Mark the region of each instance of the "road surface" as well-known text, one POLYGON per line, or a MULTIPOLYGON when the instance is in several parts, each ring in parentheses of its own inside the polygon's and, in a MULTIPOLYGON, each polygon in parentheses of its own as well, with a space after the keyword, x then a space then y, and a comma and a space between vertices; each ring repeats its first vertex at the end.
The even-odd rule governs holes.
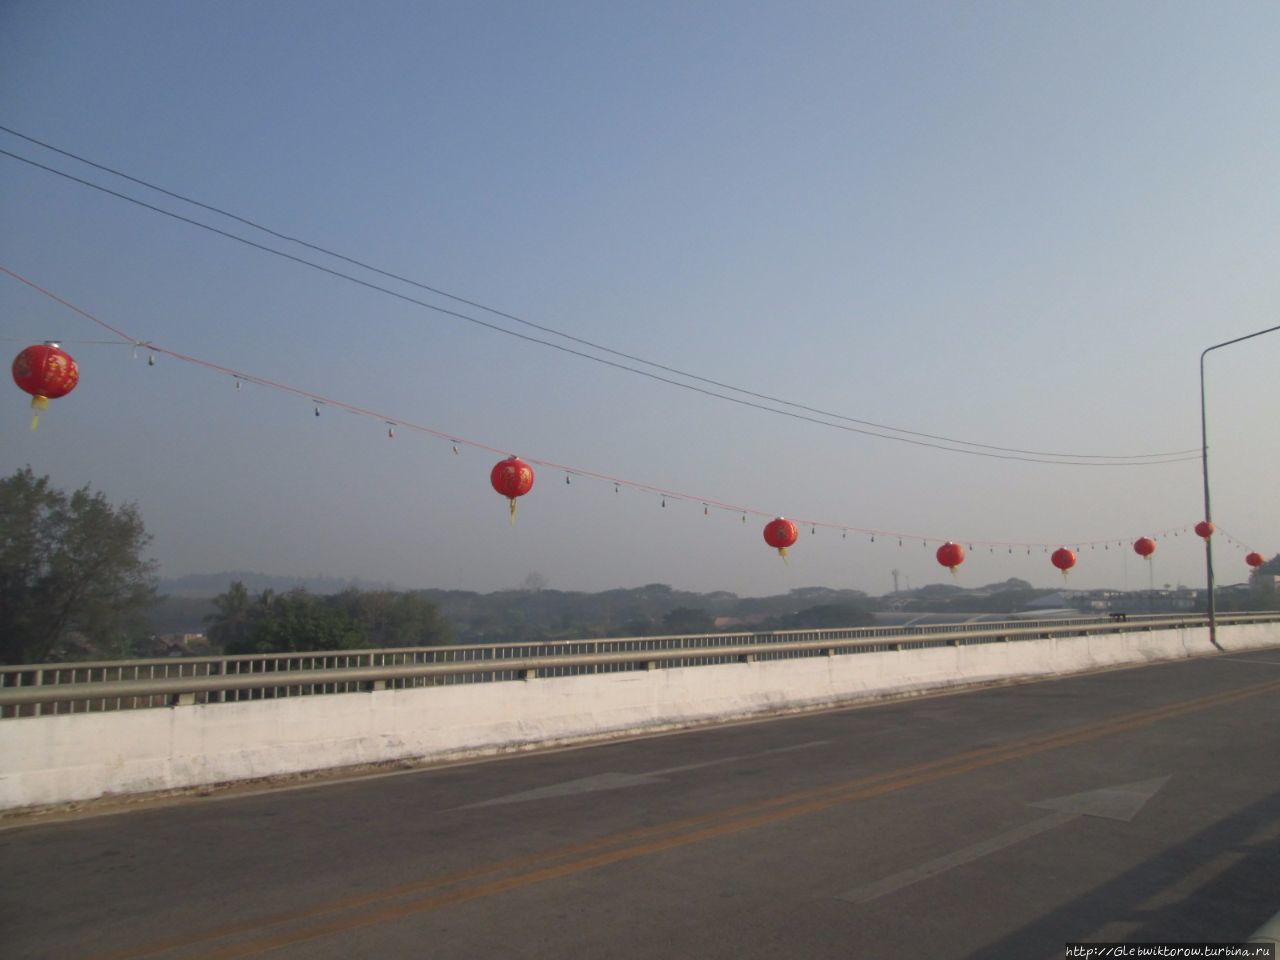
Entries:
POLYGON ((1280 908, 1280 650, 1137 668, 250 795, 220 796, 58 822, 20 823, 0 831, 0 941, 6 958, 433 958, 697 958, 841 960, 852 958, 1058 958, 1067 940, 1239 941, 1280 908))

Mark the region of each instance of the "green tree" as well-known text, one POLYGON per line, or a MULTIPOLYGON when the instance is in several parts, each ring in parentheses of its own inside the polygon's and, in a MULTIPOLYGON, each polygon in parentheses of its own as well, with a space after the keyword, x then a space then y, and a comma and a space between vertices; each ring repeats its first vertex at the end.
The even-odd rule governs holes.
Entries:
POLYGON ((370 647, 381 648, 444 645, 452 641, 452 628, 440 615, 438 608, 417 594, 391 591, 362 591, 352 589, 330 598, 334 607, 345 612, 363 632, 370 647))
POLYGON ((618 631, 622 637, 641 637, 653 632, 653 624, 648 618, 642 617, 633 617, 622 624, 618 631))
POLYGON ((221 649, 240 648, 244 646, 255 619, 255 610, 250 594, 242 581, 233 581, 226 592, 215 597, 212 602, 217 610, 203 619, 209 624, 207 634, 210 642, 221 649))
POLYGON ((268 589, 259 597, 252 626, 243 640, 224 648, 227 654, 243 654, 316 651, 363 648, 368 646, 365 633, 351 618, 346 611, 327 604, 304 589, 296 589, 277 595, 268 589))
POLYGON ((133 641, 145 630, 141 614, 155 600, 155 563, 141 556, 150 539, 135 505, 112 506, 101 493, 91 493, 88 486, 68 495, 52 487, 48 477, 37 478, 28 466, 0 482, 0 663, 30 663, 48 660, 73 631, 87 639, 92 653, 130 654, 133 641))

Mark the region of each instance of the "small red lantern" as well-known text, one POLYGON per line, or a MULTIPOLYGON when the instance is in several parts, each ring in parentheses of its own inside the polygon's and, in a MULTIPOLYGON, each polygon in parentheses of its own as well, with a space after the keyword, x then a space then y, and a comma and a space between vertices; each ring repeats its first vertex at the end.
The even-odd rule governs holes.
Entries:
POLYGON ((1197 535, 1206 540, 1211 537, 1215 530, 1213 523, 1207 520, 1203 520, 1195 525, 1194 530, 1197 535))
POLYGON ((1074 552, 1069 549, 1063 547, 1054 551, 1051 557, 1051 561, 1055 567, 1062 571, 1064 578, 1068 572, 1076 563, 1076 556, 1074 552))
POLYGON ((938 548, 936 555, 938 562, 949 569, 954 576, 958 566, 965 561, 965 550, 961 545, 948 541, 938 548))
POLYGON ((517 508, 517 498, 526 494, 531 490, 534 482, 534 472, 531 466, 517 457, 513 456, 496 464, 491 471, 491 484, 497 493, 508 498, 510 507, 510 522, 514 524, 517 508))
POLYGON ((1265 562, 1265 558, 1259 553, 1255 552, 1251 552, 1246 556, 1245 560, 1248 565, 1255 568, 1262 566, 1265 562))
POLYGON ((1148 537, 1142 537, 1135 541, 1133 548, 1138 555, 1144 558, 1150 558, 1154 553, 1156 549, 1156 544, 1154 540, 1148 537))
POLYGON ((795 523, 779 516, 764 526, 763 535, 766 543, 771 547, 777 549, 780 555, 785 559, 787 555, 788 548, 796 542, 798 537, 798 529, 795 523))
POLYGON ((32 396, 31 406, 34 412, 31 429, 36 431, 40 413, 48 408, 48 400, 65 396, 76 387, 79 377, 78 366, 73 358, 59 347, 57 343, 51 341, 43 344, 30 346, 17 355, 12 366, 12 375, 15 382, 20 388, 32 396))

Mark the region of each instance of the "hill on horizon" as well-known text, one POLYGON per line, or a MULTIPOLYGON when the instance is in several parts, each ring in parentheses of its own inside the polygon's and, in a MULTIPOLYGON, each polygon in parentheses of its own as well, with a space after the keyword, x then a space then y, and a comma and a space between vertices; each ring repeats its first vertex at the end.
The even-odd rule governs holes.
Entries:
MULTIPOLYGON (((739 629, 777 629, 859 625, 881 609, 901 614, 949 611, 959 613, 1013 612, 1045 592, 1017 579, 965 590, 956 584, 932 584, 888 597, 874 598, 858 590, 808 586, 768 597, 741 597, 729 592, 694 593, 658 583, 589 593, 551 589, 533 579, 521 588, 486 592, 436 589, 406 590, 433 604, 454 629, 456 642, 509 642, 589 636, 640 636, 664 633, 696 633, 739 629)), ((242 570, 169 579, 161 582, 162 597, 149 614, 153 629, 159 633, 201 632, 214 610, 212 599, 227 590, 232 581, 241 581, 254 596, 267 589, 279 593, 300 587, 320 596, 353 589, 364 591, 396 590, 389 585, 329 577, 283 577, 242 570)))
MULTIPOLYGON (((453 590, 434 588, 404 588, 390 582, 369 581, 356 577, 284 576, 252 571, 238 570, 160 578, 157 592, 163 596, 190 598, 212 598, 226 592, 232 582, 240 580, 252 594, 268 589, 278 592, 301 588, 320 595, 341 593, 346 590, 411 592, 429 594, 463 596, 490 596, 546 592, 585 596, 595 594, 614 594, 645 590, 656 586, 674 589, 666 585, 649 585, 631 588, 622 587, 601 591, 559 590, 538 585, 487 591, 453 590)), ((925 585, 914 590, 901 591, 902 595, 936 592, 944 593, 987 592, 1015 589, 1033 590, 1032 584, 1012 578, 1007 581, 970 587, 944 583, 925 585)), ((797 598, 830 596, 847 593, 865 598, 871 596, 862 591, 823 587, 799 587, 791 590, 789 595, 797 598)), ((676 590, 677 594, 711 600, 750 600, 725 591, 702 593, 676 590)))
POLYGON ((192 574, 174 578, 161 578, 157 589, 161 595, 192 598, 212 598, 227 591, 232 581, 241 581, 252 594, 269 589, 279 593, 300 587, 316 594, 336 594, 349 589, 370 590, 399 590, 396 585, 383 582, 372 582, 355 578, 279 576, 250 571, 229 571, 207 574, 192 574))

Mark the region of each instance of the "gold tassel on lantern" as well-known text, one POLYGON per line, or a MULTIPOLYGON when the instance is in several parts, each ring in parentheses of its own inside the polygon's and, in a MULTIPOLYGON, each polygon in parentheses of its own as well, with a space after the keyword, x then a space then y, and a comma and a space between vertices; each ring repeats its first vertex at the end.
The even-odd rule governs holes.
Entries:
POLYGON ((45 396, 37 395, 32 397, 31 406, 32 410, 34 411, 30 428, 33 433, 37 430, 40 413, 48 409, 49 402, 49 398, 45 396))

